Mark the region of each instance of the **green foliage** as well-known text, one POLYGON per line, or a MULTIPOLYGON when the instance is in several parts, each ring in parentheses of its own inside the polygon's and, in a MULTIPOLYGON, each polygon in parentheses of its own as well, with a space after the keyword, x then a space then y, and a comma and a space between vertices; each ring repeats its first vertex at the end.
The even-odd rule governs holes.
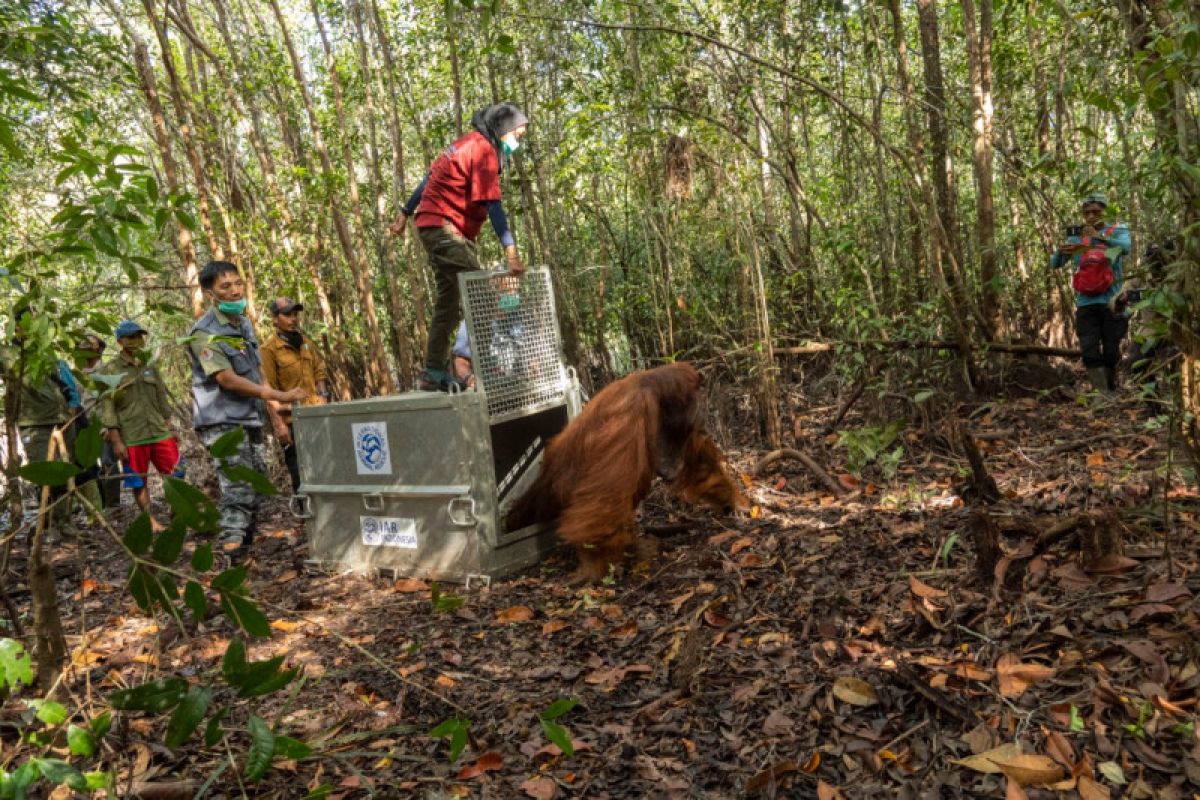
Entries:
POLYGON ((0 638, 0 690, 15 690, 23 684, 28 685, 32 684, 33 680, 31 660, 21 643, 11 639, 0 638))
POLYGON ((57 461, 43 462, 31 462, 22 466, 18 472, 21 477, 39 486, 49 486, 53 487, 66 485, 70 479, 81 473, 80 467, 70 463, 57 461))
POLYGON ((268 769, 275 750, 275 737, 267 723, 260 718, 252 715, 248 722, 248 729, 251 736, 251 745, 245 759, 244 774, 246 780, 253 783, 261 779, 268 769))
POLYGON ((444 721, 430 731, 429 735, 435 738, 449 738, 450 743, 449 762, 455 763, 468 743, 469 731, 472 721, 454 717, 444 721))
POLYGON ((539 721, 544 734, 554 744, 568 757, 573 757, 574 750, 570 735, 567 729, 555 721, 577 706, 580 702, 575 699, 567 699, 559 698, 547 709, 539 715, 539 721))
POLYGON ((906 425, 901 421, 895 421, 883 427, 864 427, 856 430, 838 431, 839 444, 847 449, 847 470, 860 477, 865 467, 873 463, 878 464, 886 479, 890 480, 894 477, 903 455, 903 445, 889 449, 906 425))
POLYGON ((431 608, 434 613, 452 613, 462 606, 465 602, 465 597, 448 594, 443 593, 439 584, 435 581, 431 586, 431 608))

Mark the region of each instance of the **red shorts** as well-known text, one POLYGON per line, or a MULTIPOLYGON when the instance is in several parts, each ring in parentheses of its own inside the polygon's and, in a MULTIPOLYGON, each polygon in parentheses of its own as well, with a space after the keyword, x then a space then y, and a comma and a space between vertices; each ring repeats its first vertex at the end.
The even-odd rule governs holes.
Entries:
POLYGON ((166 475, 174 474, 180 462, 180 456, 176 439, 172 436, 161 441, 149 444, 131 445, 127 447, 126 484, 130 488, 141 488, 151 465, 161 474, 166 475))

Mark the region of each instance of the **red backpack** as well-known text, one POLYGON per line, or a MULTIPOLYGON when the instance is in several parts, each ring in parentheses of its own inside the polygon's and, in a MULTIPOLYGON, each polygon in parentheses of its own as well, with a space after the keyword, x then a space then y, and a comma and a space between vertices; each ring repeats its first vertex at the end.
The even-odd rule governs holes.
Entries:
MULTIPOLYGON (((1099 296, 1109 291, 1115 281, 1115 276, 1104 246, 1095 246, 1088 249, 1082 253, 1078 267, 1073 276, 1072 283, 1073 289, 1080 294, 1091 296, 1099 296)), ((1115 229, 1115 225, 1104 230, 1103 235, 1107 239, 1115 229)))

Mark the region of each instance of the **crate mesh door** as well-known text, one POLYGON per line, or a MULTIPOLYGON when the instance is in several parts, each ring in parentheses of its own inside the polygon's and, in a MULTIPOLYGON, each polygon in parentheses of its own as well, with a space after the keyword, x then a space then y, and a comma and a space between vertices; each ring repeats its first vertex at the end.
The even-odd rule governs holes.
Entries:
POLYGON ((490 418, 495 420, 564 401, 566 392, 566 377, 561 358, 561 347, 549 272, 545 267, 529 270, 520 279, 503 272, 479 271, 459 274, 473 368, 478 389, 485 394, 490 418))

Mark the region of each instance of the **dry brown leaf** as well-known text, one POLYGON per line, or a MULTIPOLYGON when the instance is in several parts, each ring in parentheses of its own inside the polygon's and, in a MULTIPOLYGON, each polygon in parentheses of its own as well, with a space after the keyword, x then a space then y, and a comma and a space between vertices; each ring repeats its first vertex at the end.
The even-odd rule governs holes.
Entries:
POLYGON ((1032 754, 1016 756, 996 763, 1003 773, 1011 780, 1016 782, 1023 786, 1051 784, 1061 780, 1065 774, 1063 769, 1048 756, 1032 754))
POLYGON ((1144 603, 1136 606, 1130 610, 1129 615, 1131 621, 1136 622, 1140 622, 1146 619, 1162 615, 1174 614, 1175 610, 1173 606, 1162 603, 1144 603))
POLYGON ((1091 453, 1087 455, 1086 462, 1087 467, 1091 468, 1094 467, 1102 467, 1105 463, 1105 456, 1101 453, 1091 453))
POLYGON ((837 787, 832 786, 822 779, 818 781, 817 790, 817 794, 818 800, 845 800, 844 796, 837 787))
POLYGON ((406 578, 395 581, 392 587, 394 591, 401 593, 412 593, 429 591, 430 587, 426 582, 418 579, 406 578))
POLYGON ((1004 744, 981 753, 961 759, 954 759, 949 762, 966 767, 980 773, 991 774, 1000 774, 1001 772, 998 762, 1012 759, 1022 755, 1021 744, 1013 742, 1004 744))
POLYGON ((715 609, 710 608, 704 611, 703 616, 706 622, 712 627, 721 628, 731 625, 733 621, 731 618, 715 609))
POLYGON ((1046 738, 1046 748, 1049 755, 1067 770, 1073 770, 1076 763, 1076 756, 1072 745, 1061 733, 1043 728, 1046 738))
POLYGON ((844 488, 851 491, 857 489, 860 485, 860 480, 854 476, 847 473, 842 473, 837 476, 838 483, 844 488))
POLYGON ((1189 714, 1185 709, 1158 694, 1154 694, 1151 698, 1153 705, 1166 713, 1179 717, 1185 717, 1189 714))
POLYGON ((513 606, 498 612, 496 616, 497 622, 505 624, 528 621, 534 617, 534 612, 530 607, 518 605, 519 606, 513 606))
POLYGON ((1028 795, 1014 779, 1006 779, 1005 800, 1028 800, 1028 795))
POLYGON ((294 631, 300 627, 300 623, 280 619, 271 621, 270 626, 271 628, 285 633, 289 633, 294 631))
POLYGON ((981 667, 973 662, 962 661, 949 665, 953 667, 953 674, 959 677, 983 682, 987 682, 991 680, 994 674, 991 671, 981 667))
POLYGON ((753 546, 754 540, 749 537, 742 537, 733 543, 730 547, 730 555, 735 555, 745 548, 753 546))
POLYGON ((1099 783, 1093 778, 1082 774, 1078 779, 1076 787, 1079 793, 1081 800, 1111 800, 1111 795, 1110 790, 1099 783))
POLYGON ((795 722, 779 709, 773 709, 768 715, 763 725, 763 732, 769 736, 774 736, 786 734, 792 732, 795 728, 795 722))
POLYGON ((1084 566, 1084 571, 1089 574, 1120 574, 1136 567, 1139 563, 1133 559, 1114 553, 1110 553, 1084 566))
POLYGON ((560 619, 552 619, 544 623, 541 630, 543 635, 551 635, 569 627, 571 625, 566 620, 560 619))
POLYGON ((557 785, 552 779, 543 777, 529 779, 523 782, 520 788, 527 796, 536 800, 551 800, 555 797, 557 790, 557 785))
POLYGON ((751 796, 759 793, 768 788, 778 786, 781 778, 797 770, 797 764, 789 759, 777 763, 753 776, 747 783, 745 787, 745 795, 751 796))
POLYGON ((1146 591, 1146 601, 1152 603, 1168 603, 1174 600, 1182 598, 1191 598, 1191 591, 1184 586, 1172 583, 1160 583, 1150 586, 1146 591))
POLYGON ((1026 691, 1030 686, 1050 678, 1056 674, 1056 670, 1052 667, 1034 663, 1021 663, 1015 654, 1002 654, 995 664, 1002 696, 1011 698, 1018 697, 1026 691))
POLYGON ((628 638, 636 635, 638 628, 636 622, 630 621, 613 629, 610 634, 617 638, 628 638))
POLYGON ((695 590, 689 590, 683 594, 670 600, 669 602, 677 613, 681 606, 695 595, 695 590))
POLYGON ((853 677, 845 676, 836 680, 832 688, 833 695, 839 699, 854 706, 867 707, 878 704, 878 697, 874 689, 869 683, 853 677))
POLYGON ((813 774, 819 769, 821 762, 820 751, 815 751, 813 754, 805 763, 800 770, 806 774, 813 774))
POLYGON ((737 562, 738 566, 743 569, 754 569, 762 566, 764 562, 763 558, 759 555, 755 553, 746 553, 737 562))
POLYGON ((707 540, 708 544, 715 547, 731 539, 737 535, 737 531, 731 530, 710 536, 707 540))
POLYGON ((470 780, 489 771, 499 770, 503 768, 503 760, 499 753, 492 750, 480 756, 476 761, 463 767, 456 776, 456 780, 470 780))
POLYGON ((910 590, 918 597, 928 600, 932 600, 947 597, 948 593, 945 591, 931 586, 921 581, 914 576, 910 575, 909 580, 910 590))

